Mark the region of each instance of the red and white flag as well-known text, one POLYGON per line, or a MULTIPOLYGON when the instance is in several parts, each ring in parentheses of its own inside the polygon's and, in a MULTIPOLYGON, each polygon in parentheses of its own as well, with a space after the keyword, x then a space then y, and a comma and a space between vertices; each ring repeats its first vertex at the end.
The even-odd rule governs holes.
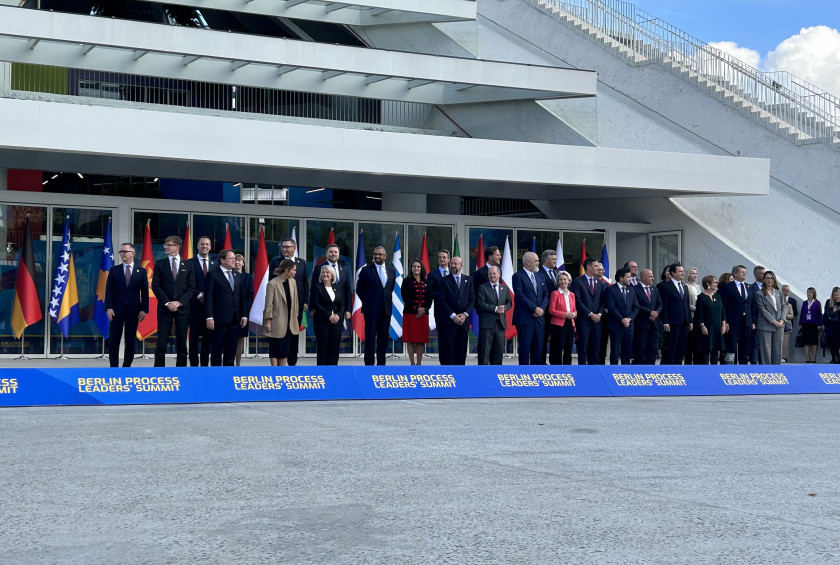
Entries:
POLYGON ((267 284, 269 275, 268 270, 269 264, 267 258, 264 233, 264 228, 260 226, 259 238, 256 265, 254 271, 253 283, 254 287, 254 300, 249 315, 249 327, 257 336, 262 335, 263 331, 263 319, 267 284))
MULTIPOLYGON (((515 298, 512 286, 512 278, 514 270, 509 241, 510 240, 506 237, 501 265, 501 279, 510 292, 512 301, 512 306, 515 306, 515 298)), ((517 334, 516 327, 512 324, 513 311, 513 307, 505 312, 507 323, 507 328, 505 334, 508 340, 512 339, 517 334)))
MULTIPOLYGON (((360 299, 354 292, 354 300, 351 318, 354 332, 358 335, 359 339, 363 342, 365 338, 365 329, 364 318, 361 311, 362 304, 360 299)), ((360 231, 357 250, 354 283, 354 288, 358 287, 358 277, 361 270, 366 264, 365 251, 363 240, 363 232, 360 231)))

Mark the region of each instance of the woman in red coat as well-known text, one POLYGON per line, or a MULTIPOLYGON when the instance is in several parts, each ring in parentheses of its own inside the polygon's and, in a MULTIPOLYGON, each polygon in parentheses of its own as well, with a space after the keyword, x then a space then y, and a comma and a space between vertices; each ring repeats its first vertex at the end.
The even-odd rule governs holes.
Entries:
POLYGON ((575 296, 569 289, 571 277, 567 271, 561 271, 557 276, 558 289, 551 293, 548 310, 550 316, 551 346, 549 357, 549 363, 554 365, 559 364, 570 365, 572 358, 572 349, 575 333, 575 320, 577 316, 575 296))

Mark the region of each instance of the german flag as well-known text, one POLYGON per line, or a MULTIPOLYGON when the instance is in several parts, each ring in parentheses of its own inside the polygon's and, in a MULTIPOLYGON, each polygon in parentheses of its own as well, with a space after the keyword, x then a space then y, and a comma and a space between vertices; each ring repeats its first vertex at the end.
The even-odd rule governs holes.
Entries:
POLYGON ((43 313, 36 287, 36 272, 29 216, 27 215, 25 227, 25 235, 20 257, 16 280, 14 304, 12 314, 12 326, 16 338, 20 340, 25 328, 43 319, 43 313))

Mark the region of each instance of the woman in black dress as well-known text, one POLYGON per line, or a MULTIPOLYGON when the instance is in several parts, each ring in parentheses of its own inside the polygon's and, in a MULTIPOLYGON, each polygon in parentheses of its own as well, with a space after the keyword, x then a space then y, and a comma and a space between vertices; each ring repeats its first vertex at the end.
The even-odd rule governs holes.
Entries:
POLYGON ((825 303, 823 314, 823 320, 827 342, 831 353, 831 363, 840 363, 840 287, 833 287, 831 296, 825 303))
POLYGON ((694 326, 698 331, 697 335, 696 348, 699 355, 699 364, 718 364, 720 350, 723 348, 723 336, 728 328, 721 298, 717 293, 718 283, 715 275, 706 275, 702 280, 703 292, 697 298, 694 316, 694 326))
MULTIPOLYGON (((245 257, 241 254, 235 253, 235 271, 241 274, 241 284, 245 285, 247 298, 243 316, 249 316, 254 297, 253 280, 251 275, 247 271, 245 264, 245 257)), ((249 328, 246 324, 245 328, 240 328, 241 336, 238 341, 235 360, 235 366, 241 366, 241 358, 244 348, 244 344, 249 334, 249 328)))
POLYGON ((335 284, 335 274, 331 265, 322 265, 317 282, 313 280, 310 295, 309 310, 312 314, 316 343, 317 365, 338 365, 341 335, 343 326, 345 308, 344 299, 335 284))

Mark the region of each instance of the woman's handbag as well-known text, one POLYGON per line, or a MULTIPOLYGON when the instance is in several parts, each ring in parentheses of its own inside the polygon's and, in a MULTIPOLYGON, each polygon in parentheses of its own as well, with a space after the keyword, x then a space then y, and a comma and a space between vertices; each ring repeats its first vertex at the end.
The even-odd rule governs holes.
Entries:
POLYGON ((795 347, 800 348, 804 347, 803 346, 802 326, 800 326, 799 330, 795 339, 795 344, 794 342, 795 347))

